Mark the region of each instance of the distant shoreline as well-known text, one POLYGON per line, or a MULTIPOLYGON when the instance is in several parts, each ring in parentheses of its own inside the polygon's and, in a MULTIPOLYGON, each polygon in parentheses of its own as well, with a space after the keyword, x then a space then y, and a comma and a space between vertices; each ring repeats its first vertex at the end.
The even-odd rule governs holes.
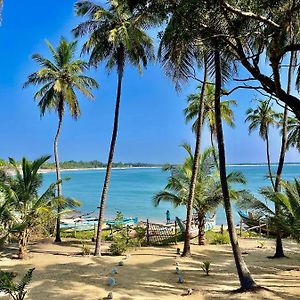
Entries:
MULTIPOLYGON (((106 167, 97 167, 95 168, 73 168, 63 169, 59 170, 62 172, 83 171, 89 171, 106 170, 106 167)), ((127 166, 129 167, 114 167, 111 169, 115 170, 119 170, 138 169, 159 169, 163 167, 161 166, 145 166, 133 167, 127 166)), ((259 164, 228 164, 227 167, 267 167, 267 164, 261 163, 259 164)), ((51 173, 55 172, 55 169, 42 169, 38 172, 43 174, 46 173, 51 173)), ((286 166, 299 166, 300 168, 300 163, 285 163, 286 166)), ((273 166, 277 166, 279 164, 272 164, 271 167, 273 166)))
MULTIPOLYGON (((106 170, 106 167, 99 167, 95 168, 76 168, 60 169, 61 172, 81 171, 98 170, 106 170)), ((158 166, 148 167, 150 166, 146 167, 146 166, 144 167, 114 167, 111 169, 115 170, 119 170, 136 169, 160 169, 161 167, 162 166, 158 166)), ((41 169, 40 168, 39 173, 49 173, 56 172, 56 170, 54 169, 41 169)))

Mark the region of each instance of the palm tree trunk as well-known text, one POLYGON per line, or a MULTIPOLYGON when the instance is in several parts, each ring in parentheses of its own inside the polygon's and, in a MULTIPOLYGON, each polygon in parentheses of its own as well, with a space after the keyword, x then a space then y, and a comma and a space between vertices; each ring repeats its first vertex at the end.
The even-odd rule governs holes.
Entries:
MULTIPOLYGON (((275 186, 274 188, 275 192, 279 192, 280 190, 280 185, 283 168, 284 165, 285 155, 287 147, 287 127, 288 113, 288 109, 287 105, 285 105, 284 109, 282 129, 282 136, 281 147, 278 165, 275 182, 275 186)), ((277 227, 276 234, 276 250, 274 255, 273 258, 278 258, 285 257, 282 242, 282 234, 281 230, 277 227)), ((294 54, 292 51, 291 54, 288 73, 287 94, 291 94, 291 88, 293 68, 293 60, 294 54)), ((276 202, 275 204, 275 213, 277 217, 280 213, 280 207, 276 202)))
POLYGON ((205 215, 202 211, 198 211, 198 244, 201 245, 205 245, 205 215))
POLYGON ((19 241, 18 258, 21 259, 23 259, 27 257, 27 242, 28 238, 27 231, 26 229, 20 234, 19 241))
POLYGON ((62 186, 60 180, 61 182, 60 166, 59 162, 58 149, 58 142, 60 134, 62 123, 62 117, 63 116, 59 115, 59 121, 57 131, 54 142, 54 154, 55 158, 56 174, 56 178, 59 183, 58 182, 57 189, 57 194, 58 200, 57 209, 56 228, 56 233, 55 242, 59 243, 61 242, 60 229, 60 215, 61 211, 60 202, 59 200, 62 195, 62 186))
POLYGON ((255 282, 252 277, 242 256, 234 224, 230 199, 227 181, 226 166, 225 151, 221 115, 220 102, 222 82, 221 75, 221 61, 219 51, 215 50, 215 110, 216 128, 218 145, 219 155, 219 160, 220 178, 224 200, 224 204, 226 215, 231 244, 237 270, 239 278, 242 291, 251 290, 257 287, 255 282))
POLYGON ((266 141, 266 153, 267 157, 268 171, 270 179, 273 189, 275 189, 275 186, 272 173, 271 166, 270 154, 269 145, 269 140, 268 129, 266 129, 266 133, 265 137, 266 141))
POLYGON ((218 160, 215 147, 214 142, 214 136, 212 127, 210 124, 210 136, 211 146, 213 149, 213 155, 216 167, 218 168, 218 160))
POLYGON ((204 71, 203 82, 201 90, 199 105, 198 115, 198 119, 196 135, 196 144, 195 146, 194 157, 192 175, 189 190, 189 194, 187 206, 187 218, 185 236, 184 243, 184 247, 182 255, 183 257, 191 255, 190 250, 190 233, 192 218, 193 203, 198 174, 200 155, 201 139, 203 119, 204 107, 204 97, 206 85, 208 69, 207 71, 207 59, 205 56, 204 61, 204 71))
POLYGON ((106 172, 102 193, 100 205, 98 224, 97 231, 96 243, 94 255, 97 256, 101 256, 101 242, 102 228, 102 224, 104 220, 104 213, 106 204, 106 200, 109 186, 112 167, 114 153, 118 131, 119 115, 121 96, 122 82, 123 76, 123 72, 121 69, 118 73, 118 82, 116 102, 114 119, 114 123, 112 136, 106 172))

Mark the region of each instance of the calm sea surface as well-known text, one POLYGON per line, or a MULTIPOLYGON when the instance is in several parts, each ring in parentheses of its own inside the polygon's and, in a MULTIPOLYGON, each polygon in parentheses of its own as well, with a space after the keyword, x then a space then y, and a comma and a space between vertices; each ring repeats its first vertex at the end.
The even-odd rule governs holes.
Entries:
MULTIPOLYGON (((166 210, 170 210, 172 219, 177 216, 185 219, 185 209, 181 207, 174 209, 170 203, 163 202, 157 207, 153 207, 152 198, 155 193, 163 189, 166 184, 169 174, 163 171, 159 168, 142 168, 140 169, 116 169, 112 171, 111 182, 108 197, 106 213, 107 218, 113 217, 117 211, 122 211, 126 217, 138 217, 144 220, 148 218, 154 221, 160 221, 165 219, 165 214, 166 210)), ((70 178, 63 183, 63 195, 75 198, 81 201, 82 205, 80 209, 83 212, 92 212, 96 215, 105 174, 105 170, 87 170, 83 171, 66 171, 62 172, 62 178, 70 178)), ((269 181, 265 179, 267 172, 267 166, 229 166, 227 171, 241 171, 246 177, 248 182, 245 188, 258 195, 257 191, 261 187, 269 185, 269 181)), ((284 178, 289 180, 295 177, 300 177, 300 165, 286 165, 284 169, 284 178)), ((217 211, 217 224, 226 223, 224 210, 221 205, 217 211)), ((45 186, 55 181, 55 173, 47 173, 43 175, 44 177, 44 186, 45 186)), ((239 219, 235 209, 235 221, 239 219)))

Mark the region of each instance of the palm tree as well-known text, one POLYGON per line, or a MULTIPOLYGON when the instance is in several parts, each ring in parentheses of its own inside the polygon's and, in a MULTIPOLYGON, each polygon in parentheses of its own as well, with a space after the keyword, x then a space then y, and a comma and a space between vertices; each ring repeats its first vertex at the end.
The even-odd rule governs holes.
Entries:
MULTIPOLYGON (((47 44, 52 56, 52 60, 47 59, 39 54, 35 54, 31 57, 39 64, 41 68, 29 76, 24 86, 34 85, 43 86, 34 94, 34 99, 38 101, 38 105, 40 109, 41 116, 44 116, 46 111, 52 112, 56 112, 58 116, 58 126, 54 142, 54 152, 56 168, 56 173, 57 181, 61 181, 58 151, 58 142, 61 130, 62 123, 66 108, 68 108, 71 115, 76 121, 80 115, 80 108, 78 98, 76 92, 79 91, 89 98, 94 99, 91 90, 98 87, 97 82, 90 77, 84 75, 84 71, 88 69, 88 64, 80 59, 75 58, 75 53, 77 45, 76 41, 69 42, 62 37, 56 50, 48 41, 47 44)), ((58 210, 55 242, 61 242, 60 231, 60 208, 58 205, 58 210)), ((62 192, 61 182, 57 187, 57 196, 61 198, 62 192)))
POLYGON ((246 264, 242 256, 242 253, 238 243, 238 240, 234 224, 232 210, 230 200, 230 196, 228 184, 227 180, 226 165, 226 158, 225 151, 223 130, 222 126, 221 109, 221 102, 222 82, 223 84, 222 75, 222 62, 220 52, 216 49, 214 53, 215 83, 215 111, 216 129, 218 145, 219 155, 219 162, 220 178, 223 196, 224 206, 227 220, 228 230, 229 234, 234 258, 241 286, 240 290, 244 291, 256 289, 256 284, 252 277, 246 264))
POLYGON ((289 117, 288 120, 287 129, 288 133, 287 142, 287 146, 288 148, 292 147, 296 148, 300 153, 300 121, 295 117, 289 117))
MULTIPOLYGON (((211 145, 215 150, 214 140, 216 137, 216 127, 214 107, 214 99, 215 89, 212 84, 207 84, 206 86, 204 102, 204 113, 203 122, 206 121, 210 130, 210 137, 211 145)), ((195 93, 188 96, 187 99, 187 106, 184 110, 185 119, 187 123, 193 120, 192 128, 194 132, 196 132, 198 119, 197 116, 197 108, 199 104, 199 94, 195 93)), ((234 120, 234 113, 231 106, 237 106, 237 101, 233 100, 222 100, 221 103, 221 111, 222 119, 231 127, 235 127, 234 120)), ((215 161, 217 162, 216 153, 214 152, 215 161)), ((198 89, 201 89, 201 86, 198 86, 198 89)))
POLYGON ((26 257, 28 240, 31 232, 40 222, 41 213, 50 209, 51 205, 55 198, 55 187, 57 183, 51 184, 41 196, 37 194, 43 183, 42 175, 38 173, 39 170, 42 166, 51 156, 43 156, 38 159, 31 162, 24 158, 22 160, 21 171, 17 163, 14 159, 10 158, 10 163, 16 175, 14 176, 7 176, 4 181, 0 181, 0 186, 6 200, 13 206, 17 216, 17 219, 10 230, 10 232, 17 234, 19 242, 18 258, 22 258, 26 257))
MULTIPOLYGON (((223 199, 222 192, 216 171, 216 167, 213 156, 213 148, 209 148, 204 150, 200 157, 199 167, 195 191, 195 195, 193 203, 193 209, 197 212, 198 224, 198 241, 199 245, 203 245, 205 241, 204 229, 205 227, 205 217, 208 212, 212 212, 222 203, 223 199)), ((168 182, 164 190, 157 193, 153 198, 154 205, 158 206, 161 201, 166 201, 172 203, 175 207, 188 204, 189 188, 192 174, 194 157, 190 145, 184 143, 183 147, 187 151, 188 155, 182 166, 175 166, 167 165, 162 169, 171 173, 168 182)), ((238 172, 232 172, 227 177, 228 182, 231 184, 236 183, 245 184, 246 182, 244 176, 238 172)), ((241 197, 241 192, 230 188, 230 197, 237 200, 241 197)))
POLYGON ((268 167, 269 177, 271 181, 273 188, 275 187, 271 167, 269 144, 269 133, 270 127, 278 126, 279 122, 280 114, 275 112, 272 108, 272 104, 270 104, 270 100, 258 100, 258 104, 256 109, 249 108, 246 113, 247 115, 245 122, 249 122, 249 135, 253 131, 257 129, 259 130, 259 135, 266 143, 266 151, 268 167))
POLYGON ((118 78, 117 91, 113 129, 104 183, 101 197, 95 253, 96 256, 101 255, 101 241, 102 225, 104 218, 104 213, 109 185, 114 154, 118 130, 122 85, 123 76, 126 62, 136 66, 141 73, 143 67, 147 66, 148 60, 154 59, 152 40, 145 31, 151 21, 146 14, 140 11, 130 8, 127 1, 123 0, 110 0, 108 9, 96 4, 91 1, 80 1, 75 4, 75 8, 77 16, 87 16, 88 20, 82 23, 76 28, 73 31, 76 37, 89 34, 87 42, 83 45, 83 52, 90 53, 90 64, 96 66, 103 61, 107 61, 106 66, 109 71, 116 67, 118 78))

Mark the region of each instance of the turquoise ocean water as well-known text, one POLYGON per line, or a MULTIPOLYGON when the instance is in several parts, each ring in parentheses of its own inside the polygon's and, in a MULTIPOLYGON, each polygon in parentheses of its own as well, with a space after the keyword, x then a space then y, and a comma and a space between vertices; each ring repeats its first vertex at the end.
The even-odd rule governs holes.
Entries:
MULTIPOLYGON (((170 210, 172 219, 177 216, 185 219, 185 209, 181 207, 175 209, 170 203, 162 202, 158 207, 154 207, 152 203, 152 198, 154 194, 165 187, 169 173, 163 172, 160 168, 143 168, 139 169, 115 169, 112 171, 111 182, 108 197, 106 213, 106 218, 110 218, 114 216, 117 211, 122 211, 126 217, 138 217, 143 220, 148 218, 153 221, 161 221, 165 220, 165 214, 166 210, 170 210)), ((63 195, 75 198, 81 201, 82 205, 79 211, 86 212, 90 212, 94 211, 95 216, 98 211, 99 201, 105 173, 105 170, 86 170, 82 171, 62 171, 62 178, 70 178, 63 183, 63 195)), ((265 179, 267 172, 267 166, 228 166, 228 171, 241 171, 246 177, 248 182, 245 187, 256 195, 259 188, 270 184, 267 178, 265 179)), ((295 177, 300 177, 300 165, 286 165, 284 169, 284 178, 289 180, 295 177)), ((222 206, 217 209, 217 224, 226 223, 225 214, 222 206)), ((43 173, 45 186, 55 181, 55 173, 43 173)), ((239 220, 237 213, 235 209, 235 222, 239 220)))

